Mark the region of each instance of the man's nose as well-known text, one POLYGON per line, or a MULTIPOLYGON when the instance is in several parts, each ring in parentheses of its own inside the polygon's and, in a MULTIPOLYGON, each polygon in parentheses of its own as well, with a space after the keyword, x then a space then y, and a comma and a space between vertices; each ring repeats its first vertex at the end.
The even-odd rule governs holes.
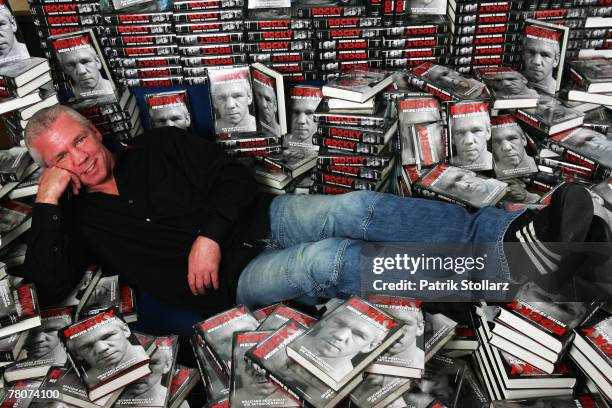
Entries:
POLYGON ((86 73, 87 71, 84 65, 85 64, 77 64, 76 66, 76 70, 77 74, 81 75, 82 74, 86 73))
POLYGON ((463 140, 463 144, 466 145, 471 145, 475 144, 476 140, 474 133, 470 132, 468 132, 464 134, 463 140))
POLYGON ((512 144, 507 141, 503 141, 499 143, 501 143, 501 147, 502 151, 508 151, 512 150, 512 144))
POLYGON ((81 166, 82 164, 86 162, 89 156, 88 153, 78 148, 74 148, 72 152, 72 156, 73 164, 77 167, 81 166))
POLYGON ((333 334, 334 338, 340 341, 346 341, 349 337, 351 331, 349 328, 345 327, 341 327, 336 329, 333 334))
POLYGON ((108 349, 109 347, 106 341, 98 341, 94 343, 94 353, 97 354, 101 354, 105 353, 108 349))
POLYGON ((229 108, 235 108, 237 106, 236 99, 231 97, 226 100, 226 106, 229 108))
POLYGON ((304 113, 300 113, 297 118, 297 122, 301 124, 306 124, 307 122, 307 115, 304 113))
POLYGON ((534 53, 532 56, 532 58, 530 60, 531 63, 537 65, 541 65, 542 63, 542 58, 540 54, 538 53, 534 53))

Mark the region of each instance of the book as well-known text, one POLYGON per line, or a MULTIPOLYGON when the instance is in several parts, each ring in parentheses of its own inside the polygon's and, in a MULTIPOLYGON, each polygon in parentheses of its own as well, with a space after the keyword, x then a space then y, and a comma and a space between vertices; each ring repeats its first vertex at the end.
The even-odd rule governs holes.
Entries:
POLYGON ((524 26, 524 36, 522 50, 522 69, 521 71, 533 87, 549 94, 554 94, 560 88, 570 28, 538 20, 526 19, 524 26))
POLYGON ((232 372, 230 384, 231 388, 229 400, 232 407, 248 407, 253 406, 276 407, 294 407, 301 405, 289 396, 285 391, 278 387, 262 373, 257 371, 245 361, 245 355, 247 351, 269 336, 273 332, 269 330, 257 331, 241 331, 234 333, 233 337, 232 354, 232 372))
POLYGON ((271 305, 263 307, 252 312, 255 317, 260 323, 264 321, 268 316, 274 312, 274 310, 282 303, 276 303, 271 305))
POLYGON ((272 153, 264 157, 262 161, 291 176, 291 178, 296 178, 312 169, 315 165, 317 154, 314 150, 290 145, 282 150, 278 153, 272 153))
POLYGON ((289 320, 292 319, 299 323, 305 327, 309 327, 313 324, 318 321, 318 319, 283 304, 279 304, 264 321, 263 320, 257 329, 258 331, 267 330, 276 330, 289 320))
POLYGON ((583 127, 567 130, 554 135, 544 141, 544 145, 567 161, 588 168, 591 172, 590 176, 596 176, 604 179, 608 177, 612 174, 612 159, 610 155, 612 151, 612 139, 593 130, 583 127))
POLYGON ((333 98, 329 98, 326 102, 330 110, 351 110, 355 112, 365 110, 363 113, 374 112, 377 102, 375 96, 361 103, 349 101, 343 99, 333 98))
MULTIPOLYGON (((12 200, 16 200, 21 198, 26 197, 32 196, 37 194, 38 190, 39 179, 42 174, 43 170, 42 168, 38 168, 34 172, 27 176, 8 193, 8 198, 12 200)), ((26 175, 28 172, 26 168, 26 175)))
POLYGON ((402 335, 400 328, 401 324, 393 317, 358 297, 353 297, 315 324, 302 336, 290 344, 287 349, 287 355, 333 389, 337 391, 346 385, 402 335), (347 336, 355 342, 349 350, 343 348, 347 345, 334 337, 339 335, 347 336))
POLYGON ((568 101, 584 102, 589 103, 610 106, 612 106, 612 95, 609 93, 591 93, 583 91, 576 89, 569 89, 567 96, 568 101))
POLYGON ((525 109, 521 108, 516 110, 515 117, 527 125, 548 135, 552 135, 581 125, 583 123, 584 115, 583 113, 568 107, 560 100, 549 95, 541 94, 537 107, 525 109))
POLYGON ((50 70, 48 59, 37 57, 32 57, 26 59, 15 61, 9 64, 0 64, 0 87, 12 89, 21 87, 42 75, 50 70))
POLYGON ((355 67, 341 74, 338 79, 330 81, 321 89, 324 96, 334 98, 343 99, 354 102, 363 103, 387 87, 393 80, 390 72, 378 69, 359 67, 355 67))
POLYGON ((310 405, 325 408, 330 408, 338 404, 353 389, 361 382, 361 378, 356 377, 352 382, 337 392, 318 379, 287 356, 286 350, 289 345, 306 332, 307 328, 292 320, 290 320, 246 353, 247 361, 251 362, 254 368, 263 372, 272 381, 295 398, 310 405))
POLYGON ((366 372, 388 376, 415 378, 420 378, 425 367, 425 323, 421 306, 421 302, 404 297, 381 295, 370 295, 367 300, 390 315, 402 324, 400 331, 404 334, 377 358, 371 365, 366 368, 366 372))
POLYGON ((415 83, 422 90, 444 101, 459 100, 471 100, 478 99, 482 94, 485 89, 485 84, 472 78, 467 78, 451 68, 441 65, 426 62, 412 69, 411 74, 420 80, 415 83))
MULTIPOLYGON (((529 337, 550 349, 558 353, 565 349, 573 337, 573 330, 588 318, 598 307, 597 302, 589 303, 571 302, 561 303, 522 301, 519 296, 519 300, 502 304, 494 321, 500 322, 529 337)), ((535 297, 527 295, 527 291, 523 291, 524 296, 535 297)))
POLYGON ((216 365, 229 380, 230 375, 231 359, 231 340, 233 332, 238 331, 256 330, 259 324, 257 320, 244 305, 240 305, 227 311, 220 313, 194 325, 195 330, 202 338, 206 348, 214 360, 216 365))
POLYGON ((411 383, 411 388, 403 396, 404 402, 408 405, 429 407, 436 402, 448 407, 453 407, 457 402, 459 395, 462 382, 466 368, 466 363, 461 360, 437 355, 427 362, 423 379, 415 380, 411 383), (434 383, 436 386, 429 386, 434 383))
POLYGON ((320 87, 301 85, 295 85, 288 88, 287 120, 289 134, 285 137, 284 144, 290 147, 295 147, 308 148, 314 150, 318 150, 317 146, 313 145, 312 141, 312 137, 316 132, 317 128, 317 124, 314 117, 314 113, 321 101, 323 97, 320 87))
POLYGON ((66 351, 61 343, 57 334, 59 330, 72 322, 72 307, 51 309, 41 311, 41 325, 37 327, 30 329, 26 343, 19 360, 7 367, 4 372, 4 376, 7 381, 11 382, 19 380, 44 376, 52 366, 60 366, 65 364, 67 359, 66 351))
POLYGON ((71 91, 76 101, 87 100, 93 104, 109 103, 116 100, 115 91, 116 87, 94 34, 91 29, 48 37, 58 65, 69 79, 71 91), (87 70, 82 65, 84 61, 88 61, 87 70))
POLYGON ((498 180, 478 175, 472 171, 455 167, 442 163, 437 165, 425 173, 413 186, 413 194, 428 198, 435 198, 469 207, 478 208, 495 204, 504 196, 507 184, 498 180))
POLYGON ((575 328, 576 336, 573 341, 573 346, 580 352, 607 378, 610 378, 612 373, 612 359, 608 351, 612 342, 612 315, 608 312, 604 310, 599 310, 585 325, 575 328))
POLYGON ((0 338, 0 365, 6 365, 2 363, 9 363, 17 359, 23 347, 28 336, 28 331, 23 331, 0 338))
POLYGON ((254 113, 254 105, 250 71, 248 67, 233 67, 229 68, 208 69, 209 88, 211 104, 213 111, 213 117, 215 133, 218 137, 234 137, 244 135, 254 135, 258 129, 254 113))
POLYGON ((560 397, 552 397, 533 399, 498 401, 491 401, 491 408, 513 408, 518 406, 528 408, 536 407, 551 408, 558 406, 573 408, 589 407, 598 408, 604 408, 606 405, 600 398, 594 395, 581 395, 574 397, 570 396, 560 397))
POLYGON ((112 276, 100 277, 93 287, 87 286, 89 290, 85 290, 76 309, 76 315, 78 319, 80 319, 97 314, 104 310, 112 307, 119 308, 120 303, 119 284, 119 278, 117 274, 112 276))
POLYGON ((32 159, 27 149, 23 147, 13 147, 6 150, 0 150, 0 182, 5 183, 21 181, 23 178, 26 170, 32 161, 32 159))
MULTIPOLYGON (((414 124, 410 126, 410 132, 412 137, 416 160, 416 164, 418 168, 425 167, 429 167, 445 160, 446 155, 444 138, 445 136, 443 125, 439 122, 424 124, 414 124)), ((404 150, 402 146, 402 154, 404 150)))
POLYGON ((612 92, 612 62, 605 58, 591 58, 575 60, 569 62, 569 75, 579 89, 588 93, 601 93, 612 92))
POLYGON ((402 398, 402 394, 410 388, 411 384, 411 380, 407 378, 398 377, 375 374, 367 374, 363 382, 351 392, 350 397, 351 404, 361 408, 381 408, 389 406, 393 407, 405 404, 402 398))
POLYGON ((446 105, 448 125, 447 131, 448 135, 446 148, 450 155, 450 163, 455 166, 474 171, 492 170, 492 154, 488 145, 491 137, 491 123, 488 110, 490 103, 477 101, 464 101, 462 102, 450 102, 446 105))
POLYGON ((287 133, 287 117, 283 114, 285 111, 285 92, 283 78, 282 74, 258 62, 251 65, 253 84, 253 89, 256 111, 257 127, 258 133, 265 135, 278 137, 287 133))
POLYGON ((229 380, 216 366, 215 361, 207 350, 202 339, 197 335, 193 335, 190 340, 191 346, 194 352, 199 371, 205 386, 206 394, 210 400, 217 400, 229 396, 229 380))
POLYGON ((155 128, 163 126, 174 126, 187 131, 191 130, 192 118, 192 113, 189 102, 187 91, 183 90, 173 91, 146 94, 144 97, 147 109, 149 124, 150 128, 155 128))
POLYGON ((457 322, 442 313, 433 313, 425 312, 425 328, 424 339, 425 361, 429 361, 433 355, 434 355, 454 336, 454 330, 457 325, 457 322))
POLYGON ((603 396, 609 401, 612 397, 612 386, 608 380, 598 369, 581 351, 574 347, 571 347, 569 351, 569 355, 584 376, 584 378, 594 383, 597 393, 603 396))
MULTIPOLYGON (((8 97, 0 98, 0 114, 2 114, 30 106, 39 102, 42 100, 41 93, 36 91, 35 91, 22 97, 8 97)), ((49 76, 48 80, 52 79, 49 76)))
POLYGON ((436 122, 441 120, 439 101, 435 98, 427 96, 414 96, 416 97, 402 98, 398 99, 396 103, 397 107, 397 114, 399 122, 399 134, 401 142, 401 151, 402 165, 409 165, 416 164, 417 158, 414 145, 412 129, 412 125, 418 123, 427 123, 436 122))
POLYGON ((459 394, 458 402, 460 407, 483 408, 490 408, 490 400, 486 395, 482 385, 473 371, 468 364, 465 370, 459 394))
POLYGON ((4 44, 0 50, 0 65, 8 65, 31 57, 25 43, 24 38, 17 23, 9 2, 4 2, 0 5, 4 20, 7 27, 4 44))
POLYGON ((325 104, 321 103, 314 112, 314 119, 319 124, 335 124, 365 127, 385 127, 390 122, 392 122, 396 119, 386 118, 386 107, 382 103, 379 107, 378 111, 371 115, 345 113, 341 113, 330 111, 329 107, 325 104))
POLYGON ((526 137, 521 128, 511 115, 501 115, 491 118, 491 141, 493 156, 493 167, 497 179, 502 180, 526 176, 532 174, 537 173, 538 169, 534 159, 528 154, 526 149, 527 143, 526 137))
POLYGON ((4 337, 9 335, 36 327, 41 325, 40 310, 35 287, 31 284, 18 284, 13 288, 7 278, 0 281, 0 337, 4 337))
POLYGON ((88 397, 92 400, 102 397, 150 373, 149 362, 149 357, 127 325, 119 315, 115 307, 83 320, 78 321, 62 329, 59 335, 67 350, 71 362, 88 389, 88 397), (109 338, 113 338, 114 344, 106 354, 95 353, 94 348, 101 342, 103 346, 109 338))
POLYGON ((119 305, 120 311, 126 323, 132 323, 138 321, 138 310, 136 302, 134 290, 128 285, 121 285, 119 291, 120 289, 120 303, 119 305))
POLYGON ((174 366, 176 361, 178 349, 178 336, 168 336, 156 337, 155 341, 156 347, 155 351, 151 354, 149 366, 151 372, 145 376, 127 385, 115 403, 115 407, 165 407, 170 396, 170 388, 174 372, 174 366))
POLYGON ((168 408, 177 408, 180 406, 191 391, 197 384, 200 380, 198 370, 177 364, 174 370, 174 374, 172 377, 172 382, 170 388, 170 397, 168 401, 168 408))
POLYGON ((526 78, 517 69, 510 67, 488 67, 486 68, 476 68, 476 74, 481 81, 484 82, 492 99, 491 109, 497 109, 531 108, 537 106, 538 92, 530 87, 526 78))

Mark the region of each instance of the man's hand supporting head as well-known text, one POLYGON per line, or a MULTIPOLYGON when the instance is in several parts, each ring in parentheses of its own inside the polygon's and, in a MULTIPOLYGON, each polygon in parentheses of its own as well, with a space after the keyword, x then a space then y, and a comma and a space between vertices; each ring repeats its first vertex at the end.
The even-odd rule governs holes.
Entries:
POLYGON ((72 192, 76 195, 78 195, 81 185, 79 178, 74 174, 67 170, 56 167, 47 167, 42 174, 39 183, 39 189, 36 198, 36 202, 49 204, 58 205, 60 197, 68 187, 68 184, 72 182, 72 192))

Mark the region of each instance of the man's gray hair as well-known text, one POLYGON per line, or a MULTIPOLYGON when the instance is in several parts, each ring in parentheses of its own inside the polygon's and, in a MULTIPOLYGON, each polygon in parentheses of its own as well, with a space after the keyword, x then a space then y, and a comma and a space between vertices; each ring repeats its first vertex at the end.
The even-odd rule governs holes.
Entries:
POLYGON ((56 105, 42 109, 33 115, 28 122, 24 131, 24 141, 32 157, 37 164, 42 167, 47 167, 41 155, 32 145, 33 141, 46 132, 55 123, 59 116, 65 114, 84 126, 90 126, 91 124, 88 119, 72 108, 64 105, 56 105))

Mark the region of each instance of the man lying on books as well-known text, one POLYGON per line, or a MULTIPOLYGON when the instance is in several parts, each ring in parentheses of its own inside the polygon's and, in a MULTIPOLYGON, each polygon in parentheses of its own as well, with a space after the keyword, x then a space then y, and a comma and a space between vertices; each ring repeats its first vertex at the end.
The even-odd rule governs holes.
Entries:
MULTIPOLYGON (((71 109, 60 105, 40 110, 26 125, 26 141, 35 160, 45 167, 36 198, 24 275, 36 284, 43 304, 58 302, 77 285, 88 263, 97 262, 107 274, 119 274, 130 284, 165 305, 200 316, 216 314, 237 302, 253 308, 291 298, 306 304, 321 303, 322 299, 361 294, 361 249, 366 241, 422 242, 427 243, 476 241, 493 243, 501 249, 511 242, 521 242, 522 253, 513 255, 522 261, 535 258, 532 269, 541 274, 537 259, 545 260, 546 270, 555 272, 555 281, 564 282, 572 272, 561 270, 565 254, 553 254, 543 243, 584 241, 594 213, 589 192, 572 183, 554 192, 550 206, 538 212, 507 212, 490 206, 471 214, 461 206, 430 200, 408 198, 382 193, 363 191, 336 196, 286 194, 271 200, 257 194, 255 180, 247 167, 225 155, 215 144, 174 127, 155 128, 136 138, 131 148, 114 155, 101 142, 102 136, 89 121, 71 109)), ((507 277, 515 261, 501 250, 487 262, 494 262, 507 277)), ((191 333, 191 327, 175 329, 175 333, 191 333)))

